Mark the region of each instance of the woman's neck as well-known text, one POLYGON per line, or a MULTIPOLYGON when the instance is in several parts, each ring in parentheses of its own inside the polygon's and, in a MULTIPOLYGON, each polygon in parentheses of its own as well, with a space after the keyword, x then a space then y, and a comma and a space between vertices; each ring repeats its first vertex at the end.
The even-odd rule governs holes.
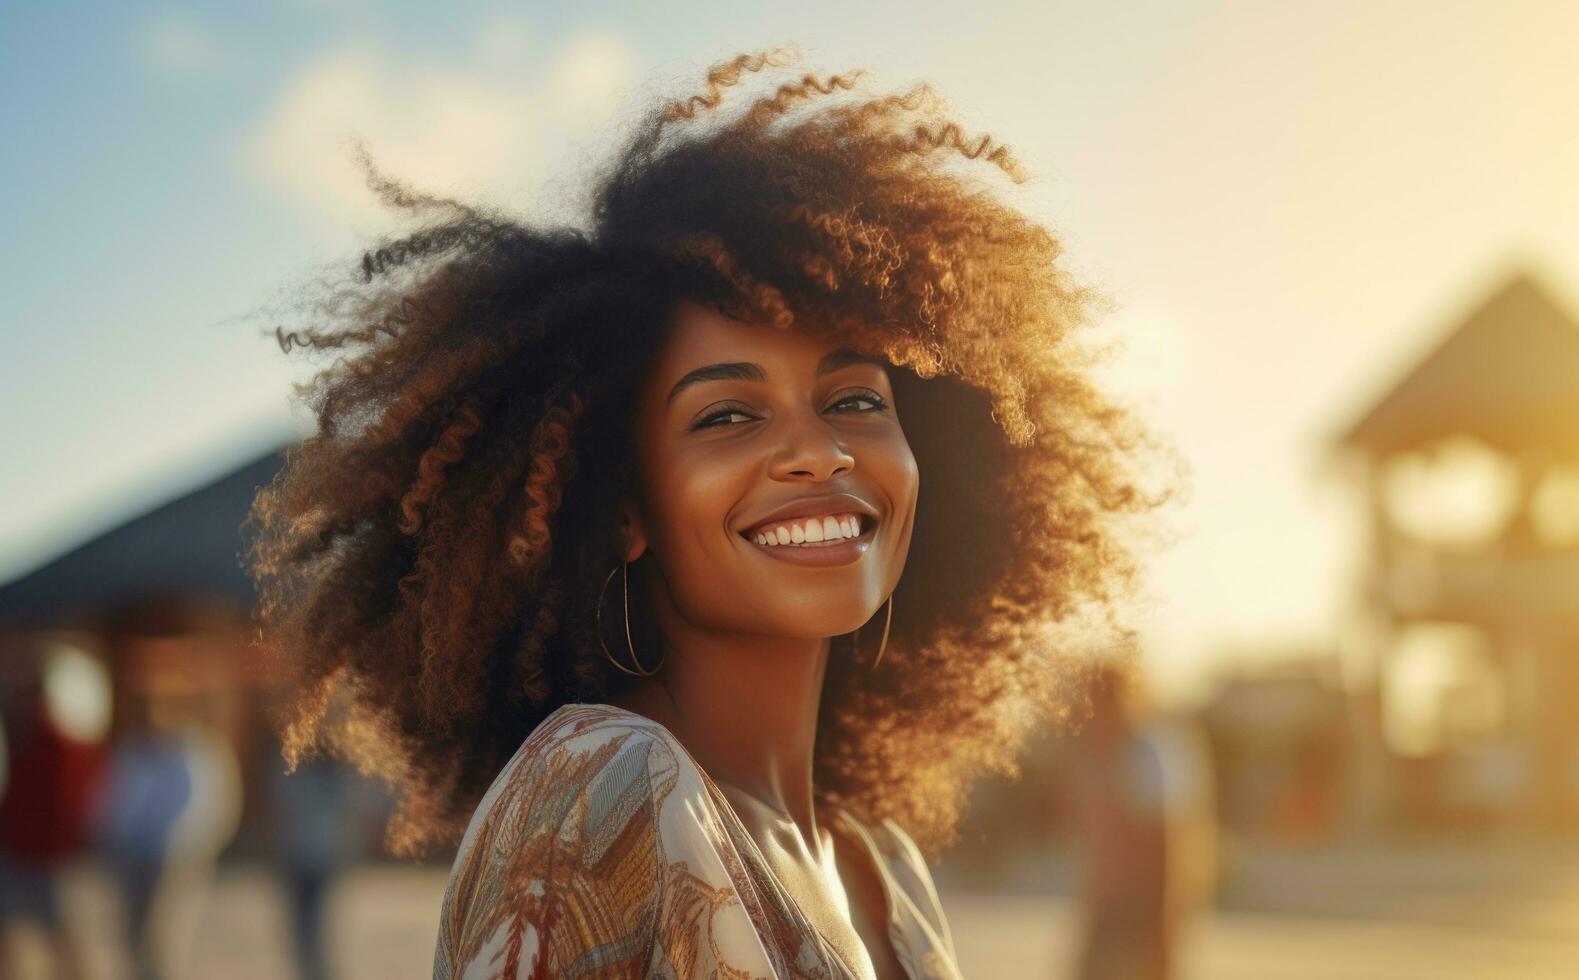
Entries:
POLYGON ((822 839, 815 817, 812 771, 819 709, 829 647, 829 639, 705 634, 688 631, 681 624, 672 624, 661 669, 654 677, 644 679, 610 702, 656 720, 672 732, 720 788, 733 790, 796 824, 807 843, 814 848, 822 839))

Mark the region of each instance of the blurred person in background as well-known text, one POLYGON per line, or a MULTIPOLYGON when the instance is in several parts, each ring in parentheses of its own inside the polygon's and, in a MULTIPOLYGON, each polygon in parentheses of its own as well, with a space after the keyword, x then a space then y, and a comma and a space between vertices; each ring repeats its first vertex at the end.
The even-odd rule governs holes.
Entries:
POLYGON ((1076 974, 1083 980, 1160 980, 1177 975, 1178 945, 1187 918, 1211 895, 1215 881, 1216 857, 1212 780, 1207 745, 1194 723, 1164 716, 1146 707, 1142 675, 1105 663, 1094 670, 1089 687, 1092 713, 1076 737, 1077 750, 1071 756, 1079 846, 1082 850, 1085 933, 1076 974))
POLYGON ((171 973, 194 936, 205 895, 212 882, 217 855, 234 834, 240 819, 239 769, 232 750, 201 721, 202 699, 177 676, 133 674, 126 725, 111 750, 103 782, 94 806, 93 840, 122 900, 126 945, 137 980, 155 980, 171 973))
MULTIPOLYGON (((329 896, 336 877, 363 851, 363 811, 358 776, 350 766, 336 759, 319 756, 304 760, 289 773, 279 766, 271 767, 269 788, 274 825, 275 860, 289 909, 294 953, 302 980, 327 980, 333 975, 331 950, 326 942, 329 896)), ((286 711, 287 689, 279 688, 273 692, 275 712, 286 711)))
POLYGON ((1214 899, 1218 878, 1218 843, 1215 776, 1209 742, 1200 723, 1188 714, 1165 711, 1150 700, 1146 674, 1134 673, 1126 685, 1124 700, 1135 740, 1146 746, 1155 763, 1156 782, 1140 782, 1136 796, 1162 815, 1164 836, 1163 931, 1171 953, 1172 973, 1177 974, 1190 920, 1214 899))
POLYGON ((101 757, 98 746, 70 737, 51 713, 46 690, 43 657, 30 654, 7 666, 0 701, 5 751, 5 781, 0 803, 0 976, 9 975, 21 952, 22 930, 30 926, 41 930, 54 977, 75 978, 83 976, 82 955, 63 908, 61 878, 67 863, 82 851, 90 797, 101 757))
POLYGON ((354 802, 352 772, 342 761, 320 757, 304 761, 290 774, 278 769, 272 773, 273 812, 275 816, 277 869, 283 882, 289 907, 294 951, 302 980, 327 980, 331 975, 329 950, 324 939, 329 889, 353 854, 351 837, 357 826, 352 809, 354 802))

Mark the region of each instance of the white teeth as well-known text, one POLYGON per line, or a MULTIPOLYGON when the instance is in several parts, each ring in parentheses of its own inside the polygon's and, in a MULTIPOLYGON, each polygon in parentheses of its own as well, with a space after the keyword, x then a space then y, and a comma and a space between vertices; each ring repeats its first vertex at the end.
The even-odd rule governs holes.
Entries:
POLYGON ((755 533, 751 536, 760 546, 775 546, 793 544, 804 546, 818 545, 860 536, 864 525, 860 515, 854 513, 807 518, 800 523, 791 523, 755 533))

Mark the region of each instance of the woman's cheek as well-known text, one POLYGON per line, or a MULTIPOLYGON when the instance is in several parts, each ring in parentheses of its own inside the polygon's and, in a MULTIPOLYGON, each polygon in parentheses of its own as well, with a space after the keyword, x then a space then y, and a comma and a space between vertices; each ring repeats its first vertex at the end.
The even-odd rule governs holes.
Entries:
POLYGON ((679 460, 662 482, 664 501, 660 547, 665 556, 677 602, 687 606, 716 604, 724 592, 719 578, 730 575, 726 551, 729 547, 730 485, 702 461, 679 460))
POLYGON ((917 462, 907 440, 899 432, 891 455, 892 469, 889 478, 891 500, 897 522, 896 526, 900 531, 893 542, 895 563, 901 573, 909 552, 920 489, 920 474, 917 462))

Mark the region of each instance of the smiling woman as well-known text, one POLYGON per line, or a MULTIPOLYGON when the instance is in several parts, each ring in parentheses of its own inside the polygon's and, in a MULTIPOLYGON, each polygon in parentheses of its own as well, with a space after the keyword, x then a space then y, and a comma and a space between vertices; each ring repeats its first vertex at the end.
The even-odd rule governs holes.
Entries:
POLYGON ((403 795, 387 841, 401 855, 459 840, 435 952, 435 975, 957 977, 952 938, 923 856, 951 843, 972 780, 1008 772, 1029 726, 1060 711, 1072 656, 1054 631, 1086 603, 1110 611, 1136 574, 1117 524, 1166 500, 1137 487, 1146 432, 1086 377, 1093 354, 1077 341, 1089 299, 1057 266, 1058 240, 939 160, 982 161, 1021 181, 1018 163, 987 137, 967 141, 926 84, 899 95, 839 102, 860 75, 803 76, 723 119, 724 96, 746 76, 786 64, 792 52, 772 51, 714 66, 702 94, 654 110, 597 182, 588 230, 533 228, 476 207, 416 194, 368 169, 386 202, 436 219, 364 256, 363 282, 335 288, 315 309, 336 324, 279 332, 280 343, 338 355, 302 392, 320 423, 255 502, 252 552, 266 649, 300 684, 299 710, 283 735, 290 763, 325 746, 389 780, 403 795))

